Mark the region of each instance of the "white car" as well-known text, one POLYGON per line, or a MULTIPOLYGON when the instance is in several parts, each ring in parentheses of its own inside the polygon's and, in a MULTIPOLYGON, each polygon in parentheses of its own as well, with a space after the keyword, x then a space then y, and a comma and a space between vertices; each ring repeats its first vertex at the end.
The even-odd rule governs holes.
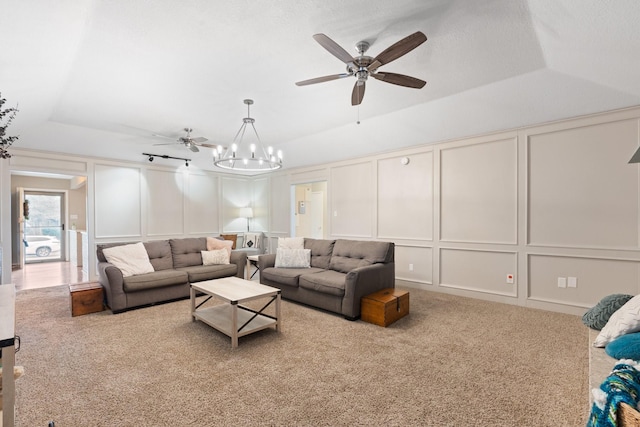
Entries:
POLYGON ((60 241, 54 236, 25 236, 25 255, 35 255, 39 257, 47 257, 53 252, 60 250, 60 241))

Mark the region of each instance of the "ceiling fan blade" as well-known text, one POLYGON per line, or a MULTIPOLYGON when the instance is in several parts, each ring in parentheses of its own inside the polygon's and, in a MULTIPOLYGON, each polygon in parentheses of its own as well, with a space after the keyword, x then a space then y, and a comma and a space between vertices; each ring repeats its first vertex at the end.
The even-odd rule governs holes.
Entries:
POLYGON ((351 76, 352 74, 347 73, 343 73, 341 74, 331 75, 315 78, 310 79, 294 83, 298 86, 301 86, 319 83, 338 79, 351 76))
POLYGON ((175 141, 175 139, 174 137, 170 137, 165 135, 157 134, 152 134, 152 137, 154 137, 166 139, 170 139, 175 141))
POLYGON ((199 151, 198 147, 194 144, 191 144, 191 143, 187 145, 189 149, 193 152, 199 152, 199 151))
POLYGON ((368 67, 369 70, 373 70, 392 61, 397 59, 414 49, 427 40, 427 37, 422 32, 418 31, 392 45, 379 54, 368 67))
POLYGON ((193 138, 189 139, 193 142, 200 143, 207 141, 208 139, 204 137, 195 137, 197 138, 193 138))
POLYGON ((354 86, 352 93, 352 99, 351 97, 352 106, 360 105, 363 99, 365 91, 366 86, 364 81, 360 82, 361 81, 357 81, 354 86))
POLYGON ((425 86, 426 82, 417 78, 400 74, 392 73, 379 72, 370 74, 370 75, 378 80, 393 84, 411 88, 421 88, 425 86))
POLYGON ((221 147, 223 151, 227 149, 227 147, 220 144, 208 144, 200 143, 202 144, 197 144, 202 147, 216 149, 219 147, 221 147))
POLYGON ((167 145, 171 145, 175 144, 175 142, 172 142, 168 143, 161 143, 151 144, 154 146, 167 145))
POLYGON ((335 42, 324 34, 320 33, 313 35, 313 38, 323 47, 333 55, 342 61, 347 64, 352 63, 354 59, 348 52, 335 42))

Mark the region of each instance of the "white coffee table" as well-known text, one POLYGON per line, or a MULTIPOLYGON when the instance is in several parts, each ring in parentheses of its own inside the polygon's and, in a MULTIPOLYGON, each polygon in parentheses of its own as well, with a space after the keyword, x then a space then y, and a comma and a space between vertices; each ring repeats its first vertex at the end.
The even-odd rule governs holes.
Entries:
POLYGON ((277 331, 281 331, 282 326, 281 311, 281 293, 280 289, 275 288, 236 277, 228 277, 195 283, 191 285, 190 296, 192 321, 200 320, 231 338, 233 348, 237 347, 239 337, 274 326, 277 331), (260 310, 253 310, 240 304, 260 298, 271 298, 260 310), (217 298, 227 303, 203 308, 199 308, 212 298, 217 298), (205 300, 196 305, 196 292, 201 292, 208 296, 205 300), (275 301, 275 316, 267 314, 263 311, 275 301))

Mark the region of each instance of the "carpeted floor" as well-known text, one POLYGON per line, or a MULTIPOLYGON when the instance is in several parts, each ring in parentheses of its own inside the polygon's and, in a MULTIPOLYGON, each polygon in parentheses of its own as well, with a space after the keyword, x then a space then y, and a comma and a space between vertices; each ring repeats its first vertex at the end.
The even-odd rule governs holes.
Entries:
POLYGON ((17 332, 23 344, 15 359, 25 367, 25 374, 17 383, 16 422, 21 427, 45 426, 53 419, 57 427, 102 426, 212 426, 216 425, 389 426, 584 426, 589 412, 587 331, 579 317, 411 289, 411 314, 386 328, 344 318, 285 301, 283 302, 284 331, 267 330, 240 339, 239 348, 231 349, 230 339, 202 323, 191 321, 188 299, 113 315, 109 311, 71 318, 67 286, 21 291, 17 297, 17 332))

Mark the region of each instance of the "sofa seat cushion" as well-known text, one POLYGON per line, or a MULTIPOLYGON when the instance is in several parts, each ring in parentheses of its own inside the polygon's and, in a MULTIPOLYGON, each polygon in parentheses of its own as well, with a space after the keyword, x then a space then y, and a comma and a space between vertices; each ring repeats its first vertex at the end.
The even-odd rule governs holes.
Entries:
POLYGON ((176 285, 180 285, 188 283, 188 276, 186 272, 181 272, 173 270, 163 270, 154 272, 126 277, 123 278, 123 288, 125 292, 133 292, 156 288, 176 285))
POLYGON ((308 289, 322 293, 343 297, 345 293, 345 286, 346 274, 331 270, 326 270, 321 272, 313 274, 304 274, 299 277, 299 284, 300 288, 308 289))
POLYGON ((298 287, 298 278, 302 275, 316 274, 324 271, 323 269, 317 268, 279 268, 269 267, 260 272, 261 277, 271 282, 276 282, 287 286, 298 287))
POLYGON ((188 279, 190 283, 200 282, 201 281, 217 279, 219 278, 232 276, 236 275, 238 266, 235 264, 218 264, 216 265, 201 265, 178 268, 175 270, 188 274, 188 279))

